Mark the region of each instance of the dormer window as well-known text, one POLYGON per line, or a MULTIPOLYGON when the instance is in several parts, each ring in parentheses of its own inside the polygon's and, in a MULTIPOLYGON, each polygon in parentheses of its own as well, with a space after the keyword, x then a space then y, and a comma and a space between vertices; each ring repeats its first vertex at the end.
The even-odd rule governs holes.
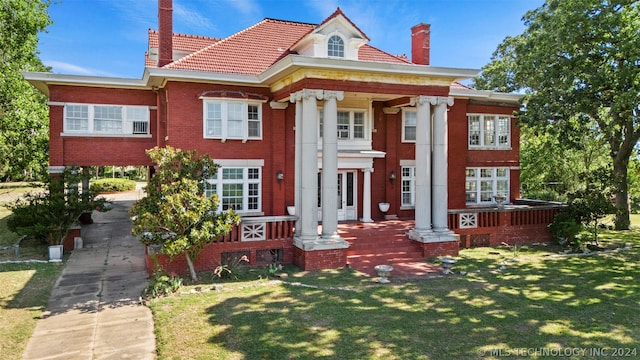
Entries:
POLYGON ((344 58, 345 54, 344 43, 343 39, 339 36, 338 35, 334 35, 329 38, 327 52, 329 57, 335 57, 344 58))

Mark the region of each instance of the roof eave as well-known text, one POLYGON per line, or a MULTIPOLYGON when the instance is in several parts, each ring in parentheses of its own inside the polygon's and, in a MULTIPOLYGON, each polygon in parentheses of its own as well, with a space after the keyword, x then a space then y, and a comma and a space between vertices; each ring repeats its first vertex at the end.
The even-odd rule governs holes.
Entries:
POLYGON ((521 100, 524 95, 523 94, 507 93, 496 92, 487 90, 461 89, 451 89, 450 96, 463 98, 467 98, 476 100, 509 103, 516 105, 519 105, 521 100))
POLYGON ((289 74, 299 68, 309 67, 310 68, 325 68, 325 69, 380 73, 425 76, 446 79, 452 81, 459 81, 471 78, 478 74, 480 70, 428 66, 412 64, 406 64, 366 61, 347 60, 326 58, 316 58, 291 54, 280 60, 257 76, 263 83, 268 83, 281 76, 289 74))
POLYGON ((156 87, 163 87, 168 80, 181 81, 198 81, 248 85, 259 86, 263 84, 256 75, 246 74, 237 74, 205 71, 164 68, 146 67, 144 71, 143 79, 148 86, 156 87))
POLYGON ((47 96, 49 96, 49 85, 65 85, 70 86, 75 85, 79 86, 102 87, 131 88, 143 89, 147 87, 144 80, 128 78, 106 77, 95 76, 77 75, 59 74, 40 72, 21 72, 22 76, 26 80, 47 96))

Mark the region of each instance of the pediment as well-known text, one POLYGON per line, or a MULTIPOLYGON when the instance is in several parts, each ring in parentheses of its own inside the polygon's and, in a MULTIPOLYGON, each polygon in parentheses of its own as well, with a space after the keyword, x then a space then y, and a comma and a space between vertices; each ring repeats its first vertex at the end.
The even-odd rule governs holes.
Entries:
POLYGON ((368 37, 342 13, 339 7, 334 13, 319 25, 311 32, 305 36, 292 47, 292 50, 301 55, 323 58, 341 58, 349 60, 358 60, 358 49, 369 42, 368 37), (336 40, 345 47, 343 56, 334 56, 329 49, 331 47, 330 42, 336 40))

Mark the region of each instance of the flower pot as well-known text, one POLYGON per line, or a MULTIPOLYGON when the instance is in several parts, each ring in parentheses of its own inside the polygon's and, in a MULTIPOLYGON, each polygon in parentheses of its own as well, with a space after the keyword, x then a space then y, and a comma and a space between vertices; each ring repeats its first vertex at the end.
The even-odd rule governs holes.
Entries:
POLYGON ((440 259, 443 269, 443 274, 453 274, 452 268, 457 261, 456 259, 448 257, 444 257, 440 259))
POLYGON ((49 261, 50 262, 60 262, 62 261, 63 251, 63 245, 51 245, 48 247, 49 261))
POLYGON ((389 210, 390 206, 390 204, 386 202, 381 202, 379 203, 378 204, 379 208, 381 212, 385 213, 389 210))
POLYGON ((288 214, 293 216, 294 214, 295 216, 295 206, 287 206, 287 210, 288 214))
POLYGON ((390 283, 390 279, 389 281, 388 278, 393 268, 391 265, 378 265, 374 267, 374 268, 380 278, 377 282, 384 284, 390 283))

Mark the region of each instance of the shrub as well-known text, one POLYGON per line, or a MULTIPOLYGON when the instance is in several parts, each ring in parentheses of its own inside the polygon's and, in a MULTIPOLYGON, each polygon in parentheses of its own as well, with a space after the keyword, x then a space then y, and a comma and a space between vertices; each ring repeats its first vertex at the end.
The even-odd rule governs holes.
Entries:
POLYGON ((118 178, 109 178, 105 179, 99 179, 91 182, 90 187, 91 191, 98 193, 118 192, 129 191, 135 190, 136 182, 133 180, 118 178))
POLYGON ((576 241, 576 235, 582 231, 583 225, 575 219, 575 217, 570 208, 565 208, 555 215, 553 221, 548 227, 550 232, 555 235, 559 244, 563 246, 572 244, 572 242, 576 241))
POLYGON ((158 271, 153 274, 150 280, 147 287, 143 290, 143 294, 142 294, 145 299, 156 298, 160 297, 167 296, 179 290, 184 280, 175 273, 167 274, 163 271, 158 271))
POLYGON ((82 193, 78 191, 77 184, 82 180, 76 168, 67 168, 62 175, 61 180, 48 178, 47 183, 48 192, 40 193, 30 193, 12 204, 7 206, 13 213, 7 222, 7 227, 12 231, 20 235, 25 235, 49 245, 56 245, 60 243, 70 227, 84 211, 98 210, 105 211, 109 209, 104 198, 97 198, 90 190, 82 193))

